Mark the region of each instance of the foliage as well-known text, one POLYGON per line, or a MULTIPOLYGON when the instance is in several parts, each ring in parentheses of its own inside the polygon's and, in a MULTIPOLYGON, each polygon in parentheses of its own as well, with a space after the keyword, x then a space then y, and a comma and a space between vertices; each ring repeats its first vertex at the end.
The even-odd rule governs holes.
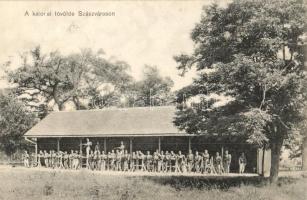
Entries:
POLYGON ((171 90, 174 84, 172 80, 168 77, 162 77, 159 71, 156 66, 152 66, 146 65, 144 68, 142 81, 137 81, 130 85, 127 91, 124 95, 126 96, 128 105, 131 106, 156 106, 171 105, 174 100, 174 96, 171 90))
POLYGON ((303 0, 278 0, 271 1, 235 0, 225 8, 221 8, 214 4, 204 9, 201 20, 192 31, 191 37, 196 47, 191 55, 179 55, 174 58, 179 63, 178 67, 183 73, 194 66, 198 72, 198 76, 193 83, 178 93, 178 101, 182 102, 193 97, 206 96, 207 98, 190 107, 183 105, 179 106, 175 123, 180 129, 186 129, 189 133, 208 134, 221 134, 236 135, 251 143, 261 146, 265 144, 272 149, 272 166, 271 171, 272 181, 277 179, 280 150, 284 140, 292 136, 294 126, 302 120, 303 107, 306 102, 306 74, 304 70, 304 58, 302 40, 306 26, 304 17, 305 9, 303 0), (215 106, 215 100, 208 100, 211 94, 216 94, 232 98, 224 106, 215 106), (203 101, 211 102, 207 104, 203 101))
POLYGON ((5 95, 0 93, 0 146, 8 155, 12 155, 18 148, 22 148, 25 143, 22 137, 24 133, 28 130, 34 125, 35 121, 35 116, 29 112, 23 104, 19 101, 11 94, 5 95))
POLYGON ((38 109, 47 107, 53 103, 57 106, 59 110, 63 110, 66 103, 71 102, 75 105, 76 109, 84 109, 88 107, 89 101, 94 101, 94 98, 101 98, 105 94, 101 92, 101 85, 106 84, 112 84, 116 90, 122 90, 127 82, 131 80, 131 77, 126 72, 129 67, 126 63, 119 61, 112 62, 102 57, 102 56, 98 51, 97 53, 93 52, 89 49, 82 50, 81 53, 71 54, 64 56, 58 52, 52 52, 46 55, 42 55, 40 47, 36 47, 33 51, 23 56, 23 63, 15 70, 8 71, 8 77, 10 82, 16 86, 16 93, 27 105, 38 109))

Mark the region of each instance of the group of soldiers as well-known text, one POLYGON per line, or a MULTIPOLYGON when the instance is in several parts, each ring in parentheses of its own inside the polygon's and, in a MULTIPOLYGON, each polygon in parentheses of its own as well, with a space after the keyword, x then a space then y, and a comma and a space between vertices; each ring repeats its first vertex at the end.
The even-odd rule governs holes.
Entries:
MULTIPOLYGON (((136 171, 159 172, 180 172, 211 173, 216 174, 229 173, 230 167, 232 161, 231 154, 230 155, 226 149, 222 157, 219 152, 216 152, 215 156, 210 156, 207 150, 201 153, 196 150, 194 154, 190 149, 189 154, 185 155, 179 150, 177 154, 173 151, 163 151, 159 152, 158 150, 152 153, 148 151, 145 153, 138 151, 132 152, 131 154, 125 149, 123 144, 120 146, 107 153, 101 150, 96 146, 94 150, 87 148, 85 157, 82 152, 71 150, 70 153, 52 150, 48 152, 46 150, 42 151, 42 149, 32 160, 31 166, 45 167, 50 168, 72 169, 76 170, 82 168, 84 164, 87 169, 102 171, 110 170, 111 171, 136 171)), ((244 173, 247 162, 245 155, 242 153, 238 160, 239 164, 239 173, 244 173)), ((23 156, 24 160, 24 164, 26 167, 30 167, 30 156, 26 151, 23 156)))

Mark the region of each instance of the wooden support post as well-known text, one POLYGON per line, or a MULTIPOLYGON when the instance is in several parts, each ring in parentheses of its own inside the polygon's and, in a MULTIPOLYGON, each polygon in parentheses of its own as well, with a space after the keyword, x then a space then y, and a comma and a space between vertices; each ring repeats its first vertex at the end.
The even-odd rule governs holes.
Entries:
POLYGON ((131 137, 130 139, 130 154, 132 154, 133 148, 133 141, 131 137))
POLYGON ((160 154, 161 151, 161 137, 158 137, 158 150, 160 154))
POLYGON ((191 136, 188 136, 188 151, 192 150, 191 149, 191 136))
POLYGON ((221 150, 221 156, 223 159, 224 151, 224 147, 222 145, 221 150))
POLYGON ((57 138, 57 152, 61 151, 60 150, 60 138, 57 138))
POLYGON ((107 153, 107 138, 104 138, 104 151, 106 155, 107 153))
POLYGON ((82 138, 80 138, 79 141, 79 153, 82 154, 82 138))
POLYGON ((37 157, 38 154, 38 149, 37 138, 35 138, 35 159, 37 163, 38 159, 37 161, 38 155, 37 157))

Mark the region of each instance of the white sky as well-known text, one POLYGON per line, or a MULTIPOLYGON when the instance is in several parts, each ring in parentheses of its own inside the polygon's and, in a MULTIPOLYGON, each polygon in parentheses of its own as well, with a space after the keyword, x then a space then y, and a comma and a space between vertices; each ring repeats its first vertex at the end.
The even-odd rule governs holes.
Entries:
MULTIPOLYGON (((202 7, 203 5, 207 5, 213 1, 207 1, 148 1, 144 2, 138 1, 118 1, 112 2, 78 1, 54 2, 50 1, 42 2, 35 1, 19 2, 0 2, 0 63, 10 60, 16 60, 19 53, 30 49, 38 45, 41 45, 43 52, 58 50, 64 54, 79 51, 83 48, 91 48, 95 50, 102 48, 106 53, 108 57, 113 56, 120 60, 126 61, 131 67, 131 74, 138 80, 142 72, 142 68, 145 64, 156 65, 164 76, 169 76, 174 80, 175 84, 174 89, 178 89, 190 83, 191 78, 195 75, 193 71, 183 78, 179 76, 173 56, 183 52, 187 53, 191 53, 193 48, 193 44, 190 38, 190 32, 198 21, 199 23, 202 7), (101 17, 81 17, 77 16, 71 17, 42 17, 24 16, 25 12, 39 11, 44 12, 53 11, 73 11, 76 15, 79 10, 86 11, 114 11, 117 16, 101 17)), ((7 87, 6 81, 0 81, 0 87, 7 87)), ((223 2, 217 1, 221 6, 226 4, 223 2)), ((5 74, 0 69, 0 75, 5 74)))

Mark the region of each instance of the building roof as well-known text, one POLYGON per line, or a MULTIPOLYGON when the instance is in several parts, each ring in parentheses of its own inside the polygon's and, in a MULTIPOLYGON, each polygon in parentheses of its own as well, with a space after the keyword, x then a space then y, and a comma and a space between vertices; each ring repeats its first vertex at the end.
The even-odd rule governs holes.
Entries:
POLYGON ((187 136, 186 132, 180 131, 174 126, 173 122, 176 108, 172 106, 161 106, 159 107, 142 107, 130 108, 110 109, 93 110, 71 111, 63 111, 53 112, 46 117, 25 134, 26 137, 110 137, 133 136, 187 136))

